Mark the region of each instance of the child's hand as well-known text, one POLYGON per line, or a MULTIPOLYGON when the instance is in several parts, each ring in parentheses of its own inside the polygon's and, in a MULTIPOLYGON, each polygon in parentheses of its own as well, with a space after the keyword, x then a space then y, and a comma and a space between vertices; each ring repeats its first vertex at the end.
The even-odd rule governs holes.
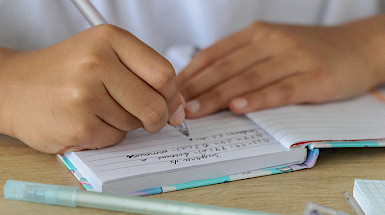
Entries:
POLYGON ((0 131, 21 140, 33 148, 48 153, 100 148, 115 144, 122 140, 128 131, 143 127, 148 131, 155 132, 159 130, 168 122, 174 126, 184 121, 184 100, 177 91, 175 74, 171 64, 150 48, 128 32, 110 25, 101 25, 78 34, 60 43, 44 49, 30 52, 15 52, 4 49, 0 51, 2 62, 0 66, 0 131))
POLYGON ((224 108, 229 107, 234 113, 243 113, 268 108, 299 103, 316 103, 348 98, 364 93, 384 81, 385 65, 384 58, 385 54, 384 16, 333 27, 292 26, 263 23, 254 23, 247 28, 235 34, 221 40, 212 46, 197 53, 189 64, 177 77, 179 88, 187 101, 186 116, 192 118, 204 116, 224 108))

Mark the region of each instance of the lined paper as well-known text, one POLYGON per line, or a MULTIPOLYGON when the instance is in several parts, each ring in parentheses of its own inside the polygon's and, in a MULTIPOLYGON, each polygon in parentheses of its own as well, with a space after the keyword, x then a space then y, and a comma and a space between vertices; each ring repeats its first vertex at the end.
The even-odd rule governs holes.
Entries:
POLYGON ((375 94, 368 94, 354 99, 331 103, 315 105, 296 105, 283 107, 246 114, 249 118, 288 148, 296 143, 310 141, 347 140, 356 140, 379 139, 385 138, 385 103, 380 99, 384 94, 384 88, 377 90, 375 94))
POLYGON ((186 137, 175 130, 175 128, 168 126, 158 133, 150 134, 142 130, 137 130, 129 133, 123 142, 112 147, 96 150, 92 150, 65 154, 73 161, 82 161, 77 164, 87 175, 91 175, 101 181, 106 181, 159 172, 172 171, 179 168, 185 168, 225 161, 234 160, 286 151, 289 151, 264 131, 244 116, 236 115, 228 111, 224 111, 202 119, 192 120, 186 121, 190 131, 190 137, 186 137))
POLYGON ((372 215, 385 214, 385 181, 381 180, 371 180, 355 179, 353 191, 353 196, 363 211, 368 215, 372 215))

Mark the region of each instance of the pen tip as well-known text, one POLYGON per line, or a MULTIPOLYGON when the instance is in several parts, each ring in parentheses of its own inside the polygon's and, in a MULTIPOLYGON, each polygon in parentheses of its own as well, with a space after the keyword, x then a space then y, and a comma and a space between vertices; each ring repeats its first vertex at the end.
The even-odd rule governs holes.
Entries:
POLYGON ((187 131, 183 132, 183 133, 187 138, 189 136, 189 132, 187 131))
POLYGON ((187 126, 187 125, 184 120, 182 123, 175 127, 177 131, 178 131, 182 134, 188 137, 189 136, 189 132, 187 126))

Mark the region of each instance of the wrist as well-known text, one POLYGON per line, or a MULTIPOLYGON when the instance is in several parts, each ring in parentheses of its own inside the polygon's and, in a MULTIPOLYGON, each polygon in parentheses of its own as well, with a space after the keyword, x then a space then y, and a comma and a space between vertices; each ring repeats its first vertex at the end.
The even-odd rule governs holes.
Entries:
POLYGON ((11 60, 18 51, 13 50, 0 47, 0 133, 15 137, 12 127, 12 116, 11 109, 9 106, 10 101, 9 100, 12 94, 10 91, 10 85, 12 84, 9 79, 10 74, 12 67, 12 60, 11 60))
POLYGON ((372 75, 372 79, 375 86, 385 82, 385 15, 379 15, 374 17, 373 17, 349 23, 348 23, 343 26, 347 31, 349 35, 348 37, 368 61, 371 66, 370 70, 368 75, 372 75))

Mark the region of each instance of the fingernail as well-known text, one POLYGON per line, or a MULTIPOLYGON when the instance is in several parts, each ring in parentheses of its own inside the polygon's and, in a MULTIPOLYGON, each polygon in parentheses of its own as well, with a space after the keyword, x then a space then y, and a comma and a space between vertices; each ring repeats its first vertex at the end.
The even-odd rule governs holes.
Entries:
POLYGON ((183 96, 181 95, 183 94, 179 94, 179 96, 182 102, 183 108, 186 104, 186 102, 183 96))
POLYGON ((189 113, 194 113, 198 111, 200 107, 200 104, 198 100, 193 100, 191 101, 186 104, 186 108, 189 113))
POLYGON ((238 109, 243 109, 248 105, 248 101, 246 99, 242 98, 236 98, 238 99, 234 99, 232 102, 235 108, 238 109))
POLYGON ((172 123, 174 124, 178 124, 182 122, 185 118, 185 113, 183 105, 180 105, 174 113, 171 118, 172 123))

